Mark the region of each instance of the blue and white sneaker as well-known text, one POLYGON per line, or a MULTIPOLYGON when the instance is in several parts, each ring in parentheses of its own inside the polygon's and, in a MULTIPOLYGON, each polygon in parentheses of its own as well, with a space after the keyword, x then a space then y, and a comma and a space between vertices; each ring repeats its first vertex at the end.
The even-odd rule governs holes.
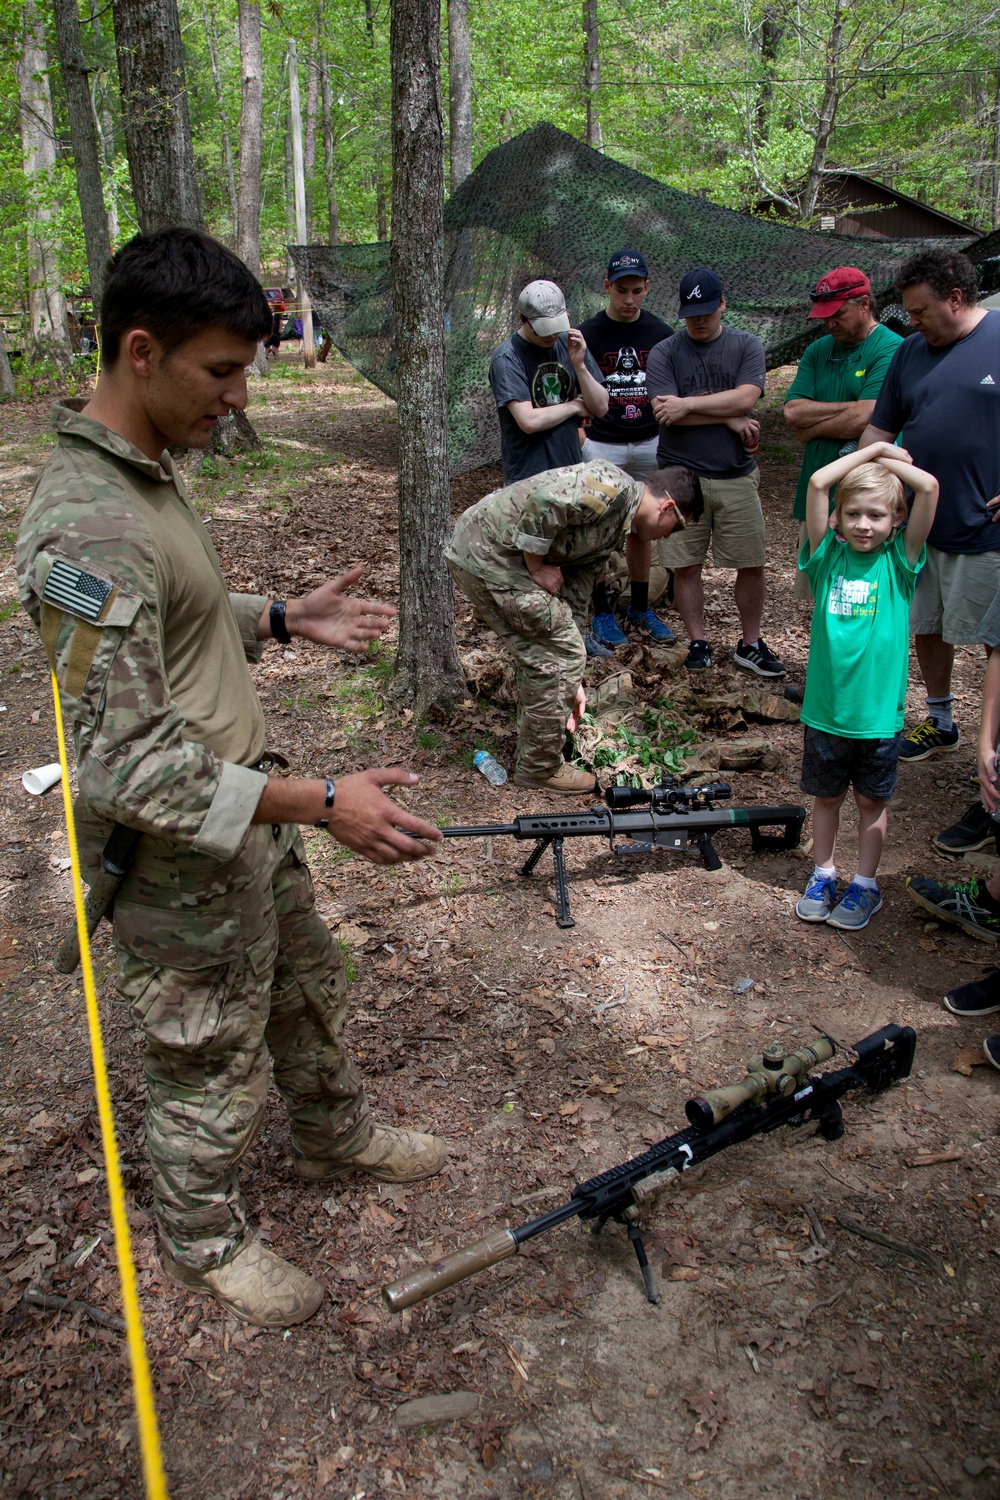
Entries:
POLYGON ((629 628, 649 637, 655 644, 664 645, 672 644, 675 639, 674 634, 664 622, 659 619, 651 606, 642 611, 629 607, 626 613, 626 623, 629 628))
POLYGON ((628 644, 627 637, 618 624, 614 614, 608 612, 595 614, 593 621, 593 634, 599 642, 605 646, 613 649, 628 644))
POLYGON ((837 902, 835 879, 821 877, 814 872, 803 895, 796 904, 795 910, 800 919, 807 922, 823 922, 827 920, 837 902))
POLYGON ((609 648, 601 644, 592 632, 588 631, 583 633, 582 637, 587 658, 598 659, 609 658, 614 654, 609 648))
POLYGON ((857 931, 866 927, 872 916, 880 910, 883 904, 880 893, 877 888, 867 888, 851 882, 845 891, 839 902, 827 919, 828 925, 847 931, 857 931))

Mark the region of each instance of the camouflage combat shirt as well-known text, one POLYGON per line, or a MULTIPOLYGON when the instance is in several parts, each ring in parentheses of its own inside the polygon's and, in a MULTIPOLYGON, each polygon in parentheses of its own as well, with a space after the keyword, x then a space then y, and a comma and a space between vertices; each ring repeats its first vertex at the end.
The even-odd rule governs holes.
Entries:
POLYGON ((56 667, 65 713, 72 720, 81 800, 97 819, 118 822, 207 855, 230 858, 242 843, 268 778, 252 768, 264 750, 264 716, 246 664, 261 654, 256 632, 266 597, 228 593, 214 547, 168 454, 156 462, 103 425, 80 414, 81 401, 62 401, 52 408, 58 443, 32 494, 18 537, 17 570, 20 598, 42 637, 51 664, 56 667))
POLYGON ((445 555, 464 570, 487 581, 526 571, 523 553, 534 553, 561 567, 579 567, 602 563, 612 551, 621 549, 643 495, 645 485, 604 460, 549 470, 489 494, 459 517, 445 555))

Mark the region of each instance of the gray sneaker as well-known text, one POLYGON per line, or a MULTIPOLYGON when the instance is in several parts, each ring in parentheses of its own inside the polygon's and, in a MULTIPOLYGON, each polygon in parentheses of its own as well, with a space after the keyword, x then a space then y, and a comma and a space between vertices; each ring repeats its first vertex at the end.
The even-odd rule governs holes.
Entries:
POLYGON ((871 917, 882 908, 882 900, 878 889, 863 887, 852 882, 847 888, 837 905, 827 919, 827 924, 833 927, 850 931, 860 930, 866 927, 871 917))
POLYGON ((837 901, 835 880, 829 878, 825 879, 814 872, 810 879, 805 892, 796 905, 796 913, 800 919, 809 922, 822 922, 827 920, 837 901))
POLYGON ((583 642, 585 647, 586 657, 594 659, 611 658, 613 651, 601 643, 591 631, 583 632, 583 642))

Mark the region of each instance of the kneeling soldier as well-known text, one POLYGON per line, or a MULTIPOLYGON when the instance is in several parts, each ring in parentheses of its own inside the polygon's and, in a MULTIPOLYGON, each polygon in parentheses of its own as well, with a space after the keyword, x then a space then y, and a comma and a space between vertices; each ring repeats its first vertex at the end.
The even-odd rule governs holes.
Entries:
POLYGON ((562 760, 566 729, 573 731, 586 704, 582 681, 586 659, 583 638, 593 586, 611 551, 621 550, 629 533, 646 542, 665 537, 701 515, 702 501, 697 479, 683 468, 662 469, 639 481, 610 463, 599 461, 547 471, 488 495, 464 513, 456 523, 446 556, 455 582, 515 659, 518 702, 518 751, 514 783, 569 795, 587 794, 594 786, 594 777, 562 760))

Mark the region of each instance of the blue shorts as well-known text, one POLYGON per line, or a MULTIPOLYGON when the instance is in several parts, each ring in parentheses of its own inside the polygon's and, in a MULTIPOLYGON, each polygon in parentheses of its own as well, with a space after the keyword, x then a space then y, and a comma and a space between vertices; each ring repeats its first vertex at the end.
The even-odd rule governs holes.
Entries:
POLYGON ((863 796, 875 801, 888 801, 896 789, 899 747, 899 736, 882 739, 851 738, 833 735, 806 725, 800 786, 808 795, 835 799, 852 787, 863 796))

